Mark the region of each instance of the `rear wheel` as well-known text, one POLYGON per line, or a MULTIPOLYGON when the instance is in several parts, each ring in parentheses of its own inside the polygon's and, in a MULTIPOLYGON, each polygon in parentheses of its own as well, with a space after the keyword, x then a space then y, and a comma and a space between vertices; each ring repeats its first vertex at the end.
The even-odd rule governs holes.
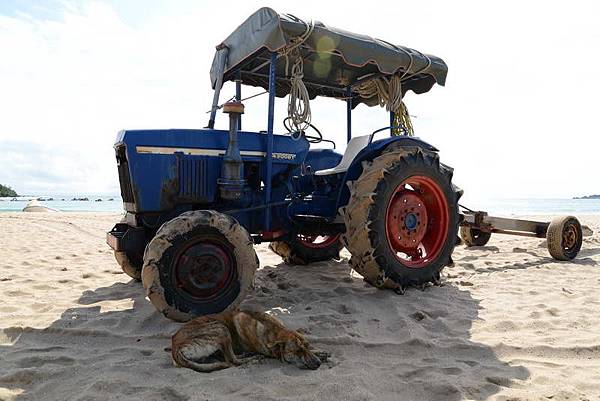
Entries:
POLYGON ((452 169, 440 163, 436 153, 413 147, 407 147, 386 152, 369 162, 363 163, 363 172, 358 179, 349 185, 351 194, 348 205, 343 211, 346 226, 345 243, 351 254, 350 265, 372 285, 401 290, 410 285, 419 285, 430 281, 439 283, 440 273, 444 266, 452 263, 451 255, 455 245, 458 226, 458 200, 463 192, 451 184, 452 169))
POLYGON ((178 321, 186 321, 196 316, 216 313, 236 307, 243 299, 252 286, 254 273, 259 263, 253 247, 253 242, 247 231, 232 217, 213 211, 204 210, 187 212, 163 224, 147 247, 144 256, 144 264, 142 272, 142 282, 148 297, 157 309, 169 318, 178 321))
POLYGON ((269 247, 272 251, 280 256, 286 263, 296 265, 305 265, 320 261, 325 261, 333 259, 339 259, 339 253, 343 246, 340 240, 340 235, 303 235, 299 234, 284 241, 275 241, 270 243, 269 247))
POLYGON ((460 226, 460 236, 465 245, 469 247, 474 246, 483 246, 487 244, 491 237, 491 233, 482 231, 478 229, 473 228, 466 226, 460 226))
POLYGON ((581 226, 577 218, 570 216, 554 218, 549 225, 546 236, 547 238, 547 244, 549 252, 554 259, 565 261, 574 259, 577 255, 581 248, 583 235, 581 226))

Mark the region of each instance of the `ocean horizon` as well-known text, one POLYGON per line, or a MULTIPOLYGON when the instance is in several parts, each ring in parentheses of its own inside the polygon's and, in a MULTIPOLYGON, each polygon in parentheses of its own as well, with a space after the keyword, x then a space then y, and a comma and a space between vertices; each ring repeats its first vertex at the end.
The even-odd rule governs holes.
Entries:
MULTIPOLYGON (((491 199, 471 200, 460 204, 474 210, 482 210, 492 214, 503 216, 520 215, 562 215, 569 214, 582 215, 591 214, 596 215, 600 214, 600 199, 571 199, 549 198, 510 198, 506 199, 491 199)), ((69 194, 67 195, 35 196, 23 196, 15 198, 9 197, 0 197, 0 212, 17 212, 23 209, 29 200, 41 199, 39 203, 62 212, 107 212, 118 213, 124 211, 120 195, 113 195, 69 194), (72 200, 77 199, 87 198, 87 200, 72 200)))

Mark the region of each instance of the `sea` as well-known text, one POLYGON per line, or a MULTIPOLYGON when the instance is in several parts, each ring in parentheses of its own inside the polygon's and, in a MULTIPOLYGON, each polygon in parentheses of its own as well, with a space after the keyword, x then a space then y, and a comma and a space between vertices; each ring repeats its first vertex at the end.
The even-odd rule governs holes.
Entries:
POLYGON ((90 212, 101 213, 105 212, 118 213, 123 211, 123 204, 120 195, 72 195, 33 196, 7 197, 0 197, 0 212, 9 212, 22 211, 30 200, 37 199, 41 205, 63 212, 90 212))
MULTIPOLYGON (((488 199, 472 201, 463 205, 471 209, 486 211, 490 214, 501 216, 530 215, 565 215, 569 214, 580 215, 600 215, 600 199, 545 199, 529 198, 527 199, 488 199)), ((118 195, 84 195, 70 194, 61 196, 26 196, 14 198, 0 197, 0 212, 9 212, 22 211, 29 200, 38 199, 41 204, 63 212, 102 212, 119 213, 123 211, 122 198, 118 195)))

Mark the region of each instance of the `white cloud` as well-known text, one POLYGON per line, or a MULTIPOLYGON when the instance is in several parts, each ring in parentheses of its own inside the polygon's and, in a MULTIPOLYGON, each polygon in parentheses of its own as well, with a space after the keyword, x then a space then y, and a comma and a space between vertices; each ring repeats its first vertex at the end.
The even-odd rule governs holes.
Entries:
MULTIPOLYGON (((406 99, 419 135, 442 150, 442 160, 456 168, 455 181, 465 188, 470 198, 493 197, 569 196, 600 191, 597 151, 600 146, 595 111, 600 84, 596 71, 599 61, 600 26, 595 20, 600 8, 596 3, 579 1, 571 8, 559 2, 442 2, 414 3, 382 2, 365 10, 364 3, 346 2, 344 9, 333 3, 311 1, 286 5, 272 1, 274 8, 306 18, 313 17, 334 26, 371 35, 441 56, 450 65, 447 86, 423 95, 408 94, 406 99)), ((111 146, 117 131, 124 128, 189 128, 205 126, 212 96, 208 76, 215 45, 264 2, 247 1, 236 3, 139 3, 135 9, 155 8, 137 17, 125 16, 124 5, 90 2, 75 6, 68 3, 55 11, 59 18, 51 19, 17 13, 13 16, 0 16, 0 151, 8 169, 0 168, 0 181, 22 191, 46 191, 57 185, 77 191, 117 192, 117 175, 111 146), (52 159, 37 162, 44 151, 28 152, 27 147, 52 151, 52 159), (16 154, 5 145, 20 140, 22 152, 16 154)), ((312 104, 315 124, 342 146, 345 138, 344 103, 319 99, 312 104)), ((383 110, 359 106, 354 115, 355 134, 367 133, 388 123, 383 110)), ((266 97, 248 101, 244 128, 264 129, 266 124, 266 97)), ((285 101, 279 101, 277 124, 284 115, 285 101)), ((231 84, 224 91, 224 97, 233 92, 231 84)), ((219 122, 223 127, 227 121, 220 116, 219 122)), ((260 90, 251 88, 244 93, 254 93, 260 90)))

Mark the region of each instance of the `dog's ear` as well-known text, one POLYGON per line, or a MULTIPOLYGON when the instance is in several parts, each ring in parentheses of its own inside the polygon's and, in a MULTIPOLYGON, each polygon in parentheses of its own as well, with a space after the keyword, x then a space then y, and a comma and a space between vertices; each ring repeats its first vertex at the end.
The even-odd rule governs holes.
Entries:
POLYGON ((307 348, 311 348, 310 345, 303 334, 299 332, 296 331, 296 337, 302 345, 303 346, 307 348))
POLYGON ((283 359, 283 357, 285 349, 285 345, 286 341, 277 341, 272 344, 269 348, 270 351, 276 359, 284 360, 283 359))

